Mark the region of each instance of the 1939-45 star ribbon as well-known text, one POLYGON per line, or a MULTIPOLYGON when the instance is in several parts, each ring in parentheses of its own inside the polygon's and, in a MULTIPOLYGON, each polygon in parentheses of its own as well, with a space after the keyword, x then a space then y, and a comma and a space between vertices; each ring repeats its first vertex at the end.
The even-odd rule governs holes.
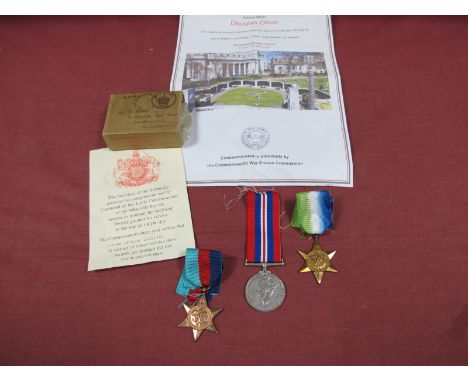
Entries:
POLYGON ((209 308, 208 303, 212 297, 220 293, 221 280, 223 271, 223 258, 221 252, 212 250, 194 249, 186 249, 185 264, 176 289, 177 293, 187 298, 183 305, 187 315, 185 319, 178 326, 192 328, 195 341, 197 341, 204 330, 218 332, 212 319, 223 309, 219 308, 209 308))
POLYGON ((338 272, 332 265, 331 260, 337 251, 327 252, 322 249, 318 241, 320 235, 333 227, 333 200, 329 190, 322 190, 320 191, 301 192, 296 194, 296 204, 291 222, 291 226, 300 229, 302 233, 312 235, 314 242, 311 251, 307 253, 298 250, 305 262, 299 272, 313 272, 317 282, 320 284, 325 272, 338 272))

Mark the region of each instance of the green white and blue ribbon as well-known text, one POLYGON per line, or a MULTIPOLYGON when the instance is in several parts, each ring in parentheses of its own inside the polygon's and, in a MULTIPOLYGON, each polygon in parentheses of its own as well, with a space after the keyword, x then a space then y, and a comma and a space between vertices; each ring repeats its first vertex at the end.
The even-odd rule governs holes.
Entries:
POLYGON ((304 233, 315 235, 323 234, 327 230, 333 228, 333 200, 329 190, 322 190, 320 191, 301 192, 296 194, 296 202, 293 215, 291 222, 291 226, 298 228, 304 233))

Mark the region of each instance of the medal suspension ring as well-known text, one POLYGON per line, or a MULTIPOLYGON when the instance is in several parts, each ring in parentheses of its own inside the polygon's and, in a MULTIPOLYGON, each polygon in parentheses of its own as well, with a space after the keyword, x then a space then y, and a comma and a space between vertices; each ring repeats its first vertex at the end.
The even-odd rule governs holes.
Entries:
POLYGON ((283 303, 285 296, 285 287, 281 280, 275 275, 268 271, 261 271, 252 277, 248 282, 245 290, 247 302, 255 309, 262 312, 269 312, 275 310, 283 303))

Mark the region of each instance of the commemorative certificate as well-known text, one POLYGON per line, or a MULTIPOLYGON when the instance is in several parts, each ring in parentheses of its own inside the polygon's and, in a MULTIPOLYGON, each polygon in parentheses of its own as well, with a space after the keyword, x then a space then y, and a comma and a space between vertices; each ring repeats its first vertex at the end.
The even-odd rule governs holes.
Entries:
POLYGON ((154 261, 164 260, 184 256, 186 248, 195 246, 194 238, 181 149, 156 149, 120 151, 112 151, 108 149, 90 151, 90 248, 88 270, 92 270, 138 264, 154 261))
POLYGON ((192 118, 192 133, 183 150, 188 185, 327 185, 353 187, 353 167, 339 72, 335 58, 330 17, 323 16, 185 16, 180 18, 179 33, 171 85, 172 90, 183 90, 192 118))

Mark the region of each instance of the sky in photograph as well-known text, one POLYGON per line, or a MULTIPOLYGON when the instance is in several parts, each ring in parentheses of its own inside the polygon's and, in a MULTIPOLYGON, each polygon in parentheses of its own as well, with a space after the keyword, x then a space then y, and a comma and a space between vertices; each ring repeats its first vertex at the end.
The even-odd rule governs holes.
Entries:
POLYGON ((259 54, 265 56, 265 57, 269 62, 273 57, 278 56, 285 56, 289 55, 293 56, 297 56, 301 57, 305 55, 311 55, 309 54, 320 53, 318 52, 297 52, 279 51, 259 51, 259 54))

